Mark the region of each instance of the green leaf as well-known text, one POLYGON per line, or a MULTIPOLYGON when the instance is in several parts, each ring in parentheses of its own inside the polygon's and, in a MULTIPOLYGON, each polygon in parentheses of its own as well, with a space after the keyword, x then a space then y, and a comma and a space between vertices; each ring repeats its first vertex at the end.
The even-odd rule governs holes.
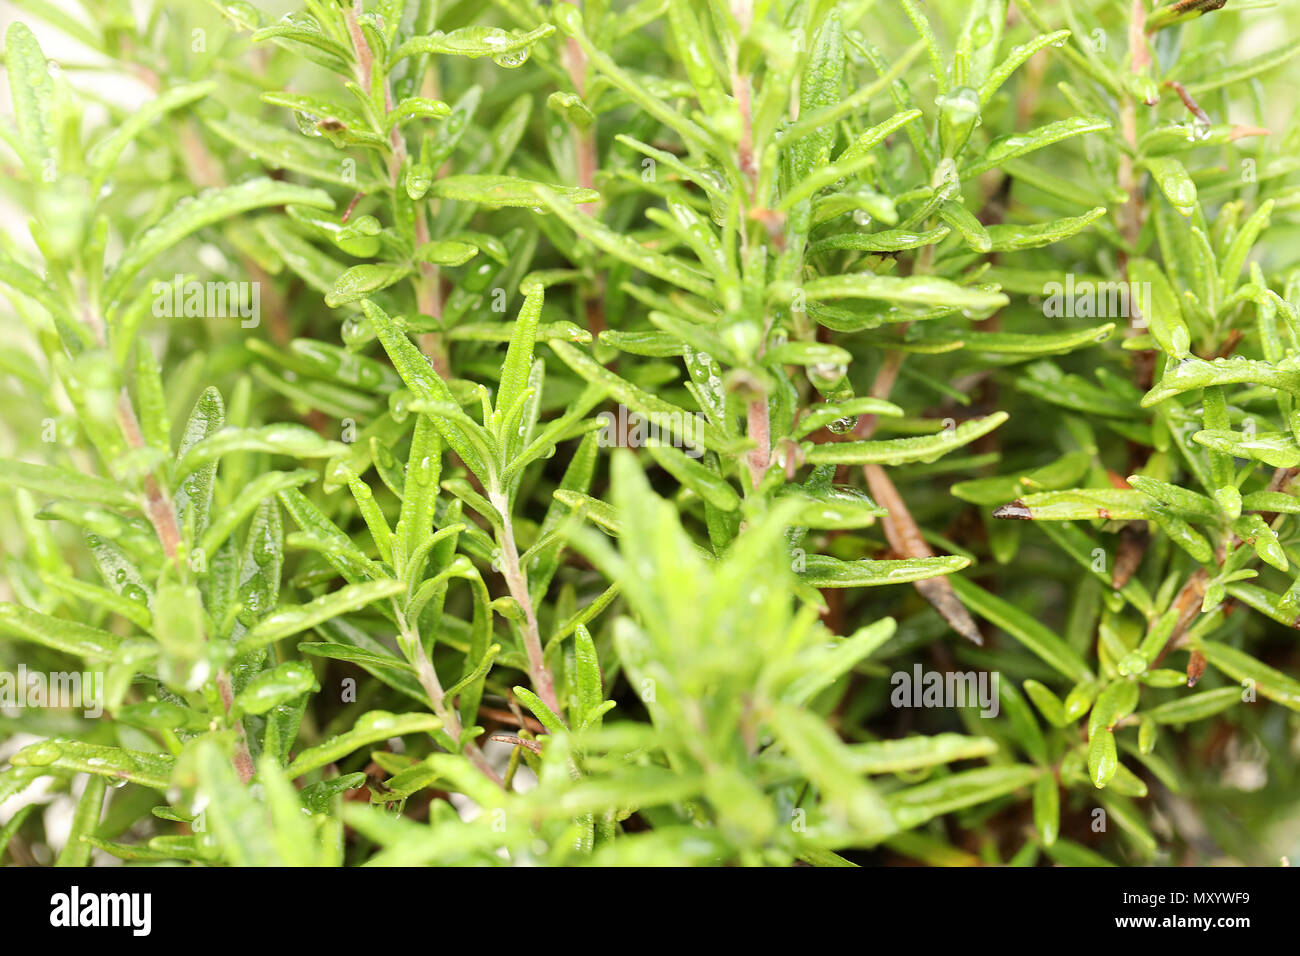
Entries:
MULTIPOLYGON (((217 466, 216 460, 199 467, 187 481, 179 481, 174 497, 177 520, 183 526, 192 523, 196 532, 203 532, 209 523, 217 466)), ((225 404, 220 392, 214 387, 207 387, 200 395, 192 409, 178 445, 176 462, 180 462, 191 448, 204 439, 216 434, 225 424, 225 404)))
POLYGON ((1179 213, 1186 217, 1190 217, 1197 207, 1197 192, 1195 184, 1181 161, 1176 158, 1168 156, 1148 156, 1140 162, 1151 174, 1166 197, 1179 213))
POLYGON ((1242 702, 1243 689, 1234 685, 1204 692, 1184 695, 1144 711, 1144 715, 1157 723, 1168 724, 1183 724, 1208 718, 1242 702))
POLYGON ((787 364, 807 365, 830 364, 849 364, 852 359, 852 354, 843 348, 825 343, 805 341, 792 341, 773 345, 764 354, 763 359, 766 364, 778 365, 787 364))
POLYGON ((351 108, 321 97, 274 91, 261 94, 262 101, 274 105, 282 106, 298 113, 300 121, 315 125, 319 131, 321 121, 329 121, 338 126, 348 127, 353 133, 360 133, 369 137, 375 135, 364 129, 367 121, 351 108))
POLYGON ((1005 295, 976 288, 961 286, 941 278, 926 276, 915 276, 904 278, 866 273, 852 273, 820 277, 803 283, 802 288, 806 298, 815 301, 831 298, 857 298, 874 299, 908 305, 945 307, 975 313, 990 312, 1008 304, 1009 300, 1005 295))
POLYGON ((152 607, 155 634, 167 660, 173 661, 180 667, 187 669, 200 656, 205 636, 202 615, 202 598, 196 586, 176 583, 167 583, 159 586, 153 598, 152 607))
POLYGON ((1002 708, 1007 718, 1011 737, 1034 762, 1041 766, 1049 764, 1049 760, 1046 740, 1029 706, 1011 681, 998 681, 998 691, 1002 708))
POLYGON ((1228 430, 1214 429, 1205 429, 1192 434, 1192 440, 1205 447, 1236 457, 1257 460, 1277 468, 1291 468, 1300 465, 1300 446, 1290 434, 1278 432, 1261 432, 1249 435, 1228 430))
POLYGON ((923 116, 921 110, 910 109, 901 112, 864 131, 835 158, 836 164, 843 164, 867 153, 891 134, 903 126, 923 116))
POLYGON ((310 818, 299 795, 287 778, 274 756, 265 753, 257 766, 257 781, 261 786, 269 807, 273 844, 280 858, 286 866, 300 867, 321 865, 323 855, 314 821, 310 818))
POLYGON ((622 526, 616 509, 608 503, 579 492, 559 488, 553 494, 555 499, 575 511, 580 509, 585 516, 614 535, 621 534, 622 526))
POLYGON ((11 638, 32 643, 91 660, 106 660, 112 657, 121 640, 117 635, 79 622, 56 618, 15 604, 0 602, 0 632, 11 638))
POLYGON ((1101 117, 1080 116, 1051 123, 1025 133, 1008 134, 991 142, 979 159, 961 169, 961 178, 966 181, 1007 161, 1054 144, 1070 137, 1111 130, 1111 122, 1101 117))
MULTIPOLYGON (((502 450, 495 437, 485 428, 467 414, 457 404, 417 399, 407 403, 410 410, 428 416, 441 434, 475 475, 488 485, 493 484, 495 480, 492 476, 501 469, 502 450)), ((486 405, 486 389, 480 393, 486 405)), ((484 409, 484 418, 490 421, 490 416, 484 409)))
POLYGON ((946 59, 927 16, 915 0, 902 0, 904 10, 918 33, 928 52, 935 82, 940 93, 946 92, 948 84, 946 59))
POLYGON ((299 458, 327 458, 347 453, 348 449, 344 444, 323 438, 312 429, 299 425, 287 423, 247 429, 229 427, 213 432, 185 449, 175 468, 174 477, 179 481, 209 463, 235 452, 262 452, 299 458))
POLYGON ((298 649, 307 654, 335 660, 345 661, 365 666, 385 669, 412 674, 416 671, 410 664, 391 654, 379 653, 350 645, 324 642, 306 642, 298 645, 298 649))
POLYGON ((494 207, 515 207, 534 208, 539 206, 539 195, 551 196, 556 202, 580 204, 600 201, 600 194, 593 189, 549 185, 506 175, 455 175, 436 180, 431 184, 429 192, 432 196, 494 207))
POLYGON ((1023 645, 1070 680, 1081 681, 1092 676, 1087 666, 1077 652, 1034 617, 1012 604, 957 576, 947 578, 960 600, 970 609, 1005 631, 1023 645))
POLYGON ((891 793, 887 799, 889 807, 901 827, 910 828, 919 826, 938 816, 998 799, 1033 783, 1042 772, 1037 768, 1024 765, 998 766, 960 772, 891 793))
POLYGON ((549 344, 560 359, 584 379, 604 389, 607 394, 659 426, 661 435, 666 431, 685 448, 698 443, 722 454, 732 455, 744 450, 748 442, 725 437, 717 428, 688 411, 647 392, 610 371, 585 353, 564 342, 555 341, 549 344))
POLYGON ((59 867, 84 867, 90 864, 92 846, 87 840, 99 825, 106 791, 105 777, 93 774, 88 777, 85 789, 78 803, 66 842, 55 863, 59 867))
POLYGON ((821 648, 810 661, 810 666, 781 695, 783 700, 793 705, 801 705, 837 681, 857 664, 879 648, 893 636, 896 630, 896 622, 891 618, 884 618, 861 628, 852 635, 840 641, 830 648, 821 648))
POLYGON ((958 761, 989 756, 997 751, 997 742, 991 738, 966 736, 954 733, 942 733, 930 736, 914 736, 891 740, 849 745, 849 759, 856 772, 870 774, 905 773, 958 761))
POLYGON ((1187 91, 1195 97, 1227 86, 1239 84, 1261 73, 1275 68, 1300 53, 1300 40, 1295 40, 1256 56, 1211 72, 1210 75, 1199 80, 1186 84, 1187 91))
POLYGON ((404 591, 406 587, 401 581, 390 579, 348 585, 304 604, 275 611, 265 617, 241 639, 236 652, 243 654, 313 627, 332 618, 355 611, 404 591))
POLYGON ((133 508, 137 506, 136 499, 122 487, 120 483, 54 466, 39 465, 16 461, 0 460, 0 484, 26 489, 56 497, 96 503, 118 508, 133 508))
POLYGON ((1270 199, 1263 202, 1256 211, 1233 237, 1230 245, 1223 257, 1219 279, 1221 294, 1227 297, 1236 287, 1240 272, 1257 240, 1262 231, 1267 227, 1274 205, 1274 200, 1270 199))
POLYGON ((800 505, 800 510, 791 514, 790 521, 794 526, 812 529, 847 529, 865 527, 875 524, 877 518, 889 513, 865 494, 853 488, 834 486, 823 488, 808 485, 802 486, 788 485, 777 494, 783 505, 792 502, 800 505))
POLYGON ((950 488, 952 494, 961 499, 972 503, 987 506, 1000 504, 1017 497, 1027 490, 1054 490, 1075 483, 1086 474, 1093 457, 1087 452, 1070 452, 1050 464, 1023 473, 970 480, 957 483, 950 488))
POLYGON ((1041 247, 1075 236, 1106 214, 1106 207, 1096 207, 1080 216, 1063 218, 1033 225, 995 225, 988 228, 992 251, 997 252, 1017 251, 1041 247))
POLYGON ((1034 823, 1044 846, 1049 847, 1055 843, 1058 836, 1060 826, 1059 785, 1053 774, 1043 774, 1035 784, 1033 798, 1034 823))
POLYGON ((813 256, 835 250, 855 250, 873 252, 896 252, 936 244, 946 238, 950 231, 945 225, 932 230, 918 231, 905 229, 885 230, 873 233, 854 232, 831 236, 813 243, 809 246, 808 255, 813 256))
POLYGON ((1081 845, 1060 837, 1052 846, 1045 848, 1052 859, 1060 865, 1075 867, 1111 867, 1116 865, 1097 853, 1081 845))
POLYGON ((469 243, 453 240, 439 240, 425 243, 418 247, 413 254, 413 260, 443 266, 459 266, 473 258, 479 251, 478 247, 469 243))
POLYGON ((687 291, 706 298, 713 298, 715 294, 713 284, 704 275, 677 259, 653 251, 632 238, 613 231, 606 226, 596 217, 584 215, 549 188, 537 186, 530 206, 540 202, 576 233, 603 251, 640 270, 687 291))
POLYGON ((1070 722, 1066 715, 1064 706, 1059 697, 1043 684, 1032 679, 1028 679, 1022 684, 1026 693, 1038 708, 1040 712, 1053 726, 1064 727, 1070 722))
POLYGON ((676 478, 684 486, 690 489, 714 507, 724 511, 734 511, 740 506, 740 497, 731 484, 715 472, 678 449, 656 440, 647 442, 647 448, 657 463, 676 478))
POLYGON ((413 271, 409 265, 402 263, 379 263, 354 266, 339 275, 325 297, 325 304, 332 308, 358 301, 369 296, 402 280, 413 271))
POLYGON ((1161 379, 1141 400, 1142 408, 1150 407, 1174 396, 1190 390, 1219 385, 1251 383, 1263 385, 1300 397, 1300 371, 1280 368, 1264 361, 1236 357, 1228 359, 1220 358, 1209 361, 1194 357, 1188 357, 1177 363, 1169 365, 1161 379))
POLYGON ((1124 489, 1081 489, 1077 488, 1026 495, 994 510, 993 517, 1043 521, 1069 521, 1094 519, 1113 520, 1141 520, 1150 516, 1150 508, 1147 497, 1139 491, 1124 489))
POLYGON ((1028 334, 997 332, 957 332, 941 331, 936 334, 927 334, 921 341, 940 341, 949 340, 959 342, 965 350, 1012 356, 1024 355, 1028 356, 1058 354, 1107 341, 1115 327, 1112 322, 1100 326, 1058 333, 1028 334))
POLYGON ((18 150, 31 180, 35 182, 48 182, 50 176, 55 174, 55 135, 52 101, 54 97, 54 84, 49 74, 45 57, 35 36, 25 24, 15 21, 7 29, 5 40, 5 64, 13 102, 15 124, 18 132, 18 150))
POLYGON ((1098 386, 1078 375, 1064 374, 1053 364, 1045 360, 1029 366, 1027 374, 1018 377, 1014 382, 1016 389, 1049 403, 1092 416, 1135 418, 1141 414, 1137 401, 1098 386))
POLYGON ((599 728, 599 721, 605 705, 602 676, 596 648, 587 628, 580 624, 574 629, 575 649, 576 705, 570 708, 576 727, 580 730, 590 726, 599 728))
POLYGON ((283 863, 276 852, 274 835, 265 808, 235 774, 228 756, 214 739, 199 740, 193 756, 198 780, 198 790, 204 799, 205 821, 228 863, 234 866, 275 866, 283 863))
POLYGON ((379 578, 382 574, 381 569, 356 547, 352 540, 318 510, 314 504, 295 488, 281 490, 278 494, 280 501, 307 538, 322 553, 326 560, 350 581, 379 578))
POLYGON ((825 443, 811 446, 805 457, 811 464, 840 464, 849 465, 888 464, 893 465, 911 462, 932 462, 994 430, 1009 418, 1006 412, 999 411, 982 418, 969 420, 949 429, 928 436, 884 440, 825 443))
POLYGON ((298 661, 288 661, 258 674, 236 696, 231 714, 263 714, 304 694, 319 689, 313 671, 308 664, 298 661))
POLYGON ((235 529, 257 509, 261 502, 283 490, 297 488, 317 477, 315 472, 303 469, 289 472, 269 471, 257 476, 241 491, 240 495, 225 508, 221 509, 204 534, 199 547, 208 555, 213 555, 224 541, 228 539, 235 529))
POLYGON ((1300 514, 1300 498, 1287 493, 1279 492, 1260 491, 1245 495, 1242 499, 1242 509, 1248 511, 1273 512, 1291 514, 1300 514))
POLYGON ((1060 46, 1072 35, 1070 30, 1059 30, 1035 37, 1032 41, 1012 47, 1003 61, 992 70, 979 89, 980 103, 987 104, 998 90, 1014 72, 1037 52, 1049 46, 1060 46))
POLYGON ((441 468, 442 443, 432 420, 421 415, 416 422, 404 477, 402 500, 396 531, 396 540, 400 543, 403 560, 400 570, 403 580, 417 580, 424 568, 411 565, 422 544, 429 538, 433 522, 441 468))
POLYGON ((539 319, 543 307, 544 287, 534 284, 527 289, 523 305, 515 322, 502 371, 495 404, 497 414, 504 416, 514 409, 528 385, 531 372, 539 319))
POLYGON ((291 13, 278 22, 255 31, 252 36, 253 43, 270 40, 292 52, 302 52, 292 44, 303 44, 319 52, 324 58, 313 60, 339 72, 346 72, 346 65, 350 58, 349 52, 325 33, 314 18, 306 14, 291 13))
POLYGON ((396 49, 390 57, 390 65, 401 59, 420 54, 460 55, 473 58, 489 56, 501 66, 511 67, 521 65, 527 58, 527 51, 536 43, 554 33, 555 27, 545 23, 527 32, 509 31, 491 27, 474 26, 457 29, 447 33, 436 31, 432 35, 412 37, 396 49))
POLYGON ((105 282, 103 293, 110 311, 117 311, 119 298, 126 292, 128 284, 155 257, 199 229, 255 208, 293 203, 331 209, 334 201, 324 191, 259 177, 233 186, 207 190, 181 203, 154 225, 132 239, 123 252, 114 270, 105 282))
POLYGON ((363 772, 356 772, 329 779, 322 780, 304 787, 298 792, 303 804, 314 813, 324 813, 328 811, 333 798, 349 790, 356 790, 365 784, 366 776, 363 772))
POLYGON ((37 767, 93 774, 127 781, 161 791, 167 791, 174 761, 170 755, 137 751, 92 744, 60 737, 42 741, 28 745, 10 757, 10 763, 16 767, 37 767))
POLYGON ((212 117, 202 117, 204 124, 219 137, 240 151, 244 151, 267 168, 287 170, 299 173, 319 182, 330 183, 344 188, 371 191, 377 187, 377 182, 368 175, 364 166, 351 170, 339 161, 339 152, 322 139, 312 139, 278 125, 263 123, 247 115, 240 115, 236 121, 228 122, 212 117))
POLYGON ((6 255, 0 257, 0 283, 36 303, 46 310, 60 325, 60 329, 80 330, 81 326, 75 320, 64 303, 50 288, 48 283, 6 255))
POLYGON ((1088 753, 1088 765, 1089 777, 1097 789, 1104 789, 1114 777, 1119 766, 1115 738, 1112 731, 1102 727, 1090 738, 1088 753))
POLYGON ((1176 1, 1164 6, 1159 6, 1147 16, 1146 30, 1149 35, 1169 26, 1197 18, 1222 8, 1227 3, 1216 0, 1190 0, 1176 1))
POLYGON ((1174 359, 1182 359, 1188 355, 1190 348, 1190 335, 1182 314, 1178 298, 1164 272, 1156 264, 1146 259, 1135 259, 1129 262, 1129 280, 1143 291, 1138 297, 1140 302, 1139 306, 1152 334, 1163 350, 1174 359))
POLYGON ((840 420, 863 414, 882 415, 890 417, 903 417, 903 409, 893 403, 868 396, 854 398, 839 402, 828 402, 811 406, 807 414, 799 420, 795 433, 796 438, 803 437, 840 420))
POLYGON ((438 413, 434 418, 434 423, 453 450, 477 473, 486 473, 488 463, 476 445, 482 445, 486 435, 483 429, 462 413, 450 390, 434 370, 429 360, 383 310, 369 300, 362 300, 362 309, 370 321, 402 380, 415 395, 438 413))
POLYGON ((867 560, 844 561, 823 555, 808 555, 805 560, 806 566, 800 573, 801 580, 815 588, 838 588, 876 586, 910 582, 938 577, 964 569, 971 563, 969 558, 958 556, 948 556, 886 560, 867 560))
POLYGON ((512 689, 515 695, 543 725, 547 731, 553 734, 565 733, 565 725, 561 718, 557 715, 535 694, 527 688, 517 686, 512 689))
POLYGON ((661 123, 679 133, 686 142, 696 147, 707 147, 711 140, 703 129, 667 104, 658 96, 617 64, 589 38, 584 30, 582 12, 572 4, 557 4, 553 16, 558 27, 576 42, 594 68, 635 103, 661 123))
POLYGON ((1242 651, 1224 644, 1203 640, 1195 644, 1208 662, 1239 682, 1249 681, 1262 695, 1293 710, 1300 710, 1300 682, 1266 665, 1242 651))
POLYGON ((938 212, 940 218, 959 233, 966 242, 974 251, 982 253, 990 251, 992 247, 992 240, 986 228, 965 206, 958 202, 945 202, 940 205, 938 212))
MULTIPOLYGON (((823 21, 814 39, 799 85, 799 115, 808 115, 823 107, 834 106, 840 99, 845 62, 844 33, 838 9, 831 9, 823 21)), ((809 172, 827 165, 835 138, 835 128, 828 126, 796 141, 791 148, 791 181, 796 184, 805 179, 809 172)))
POLYGON ((208 729, 210 721, 206 715, 192 709, 164 700, 150 700, 118 707, 115 713, 115 719, 134 726, 149 729, 194 732, 208 729))
POLYGON ((28 818, 37 810, 40 805, 35 803, 28 803, 17 810, 14 814, 0 829, 0 861, 2 861, 9 844, 28 818))
POLYGON ((305 240, 280 220, 265 217, 257 221, 258 233, 282 260, 287 268, 318 292, 327 293, 333 288, 338 278, 345 270, 343 264, 305 240))
POLYGON ((362 309, 374 328, 392 363, 405 385, 418 397, 429 400, 455 404, 455 400, 446 385, 433 369, 428 359, 382 309, 369 300, 362 300, 362 309))
POLYGON ((773 709, 770 719, 776 736, 803 773, 818 784, 832 803, 845 814, 854 829, 855 842, 876 843, 898 829, 885 798, 881 797, 872 786, 861 780, 848 747, 842 743, 821 719, 808 711, 784 706, 773 709))
POLYGON ((286 770, 288 778, 296 778, 331 763, 371 743, 381 740, 419 733, 432 733, 442 727, 441 721, 430 714, 398 714, 378 710, 368 712, 359 718, 351 729, 320 744, 302 751, 286 770))

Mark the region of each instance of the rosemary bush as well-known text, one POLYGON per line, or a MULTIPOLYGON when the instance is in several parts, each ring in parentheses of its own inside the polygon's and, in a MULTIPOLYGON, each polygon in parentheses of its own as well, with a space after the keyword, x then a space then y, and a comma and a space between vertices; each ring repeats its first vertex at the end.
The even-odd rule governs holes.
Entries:
POLYGON ((3 51, 13 116, 0 127, 7 228, 0 235, 3 552, 0 658, 7 684, 0 851, 21 863, 382 864, 1033 864, 1274 863, 1297 845, 1300 505, 1289 485, 1300 469, 1300 271, 1287 243, 1300 202, 1300 120, 1292 108, 1300 16, 1239 0, 637 0, 633 2, 310 0, 290 12, 273 4, 85 2, 67 14, 42 0, 14 0, 3 51))

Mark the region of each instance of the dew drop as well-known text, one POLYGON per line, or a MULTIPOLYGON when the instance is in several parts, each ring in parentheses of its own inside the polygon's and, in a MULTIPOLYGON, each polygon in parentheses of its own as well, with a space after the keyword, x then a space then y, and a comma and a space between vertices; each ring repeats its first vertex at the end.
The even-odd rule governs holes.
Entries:
POLYGON ((502 67, 507 68, 516 68, 523 65, 529 59, 530 51, 527 47, 520 50, 492 55, 493 62, 502 67))
POLYGON ((25 761, 31 766, 47 766, 53 763, 61 757, 63 752, 61 747, 54 741, 46 740, 23 751, 25 761))
POLYGON ((318 118, 308 113, 294 109, 293 113, 299 132, 306 136, 315 137, 321 136, 321 131, 317 128, 318 118))

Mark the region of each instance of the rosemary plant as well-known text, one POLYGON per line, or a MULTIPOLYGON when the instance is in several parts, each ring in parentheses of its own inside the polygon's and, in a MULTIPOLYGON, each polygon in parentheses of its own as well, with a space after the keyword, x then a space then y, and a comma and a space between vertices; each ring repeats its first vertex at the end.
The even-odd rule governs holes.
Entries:
POLYGON ((1300 117, 1289 107, 1299 45, 1295 12, 1237 0, 584 0, 306 0, 288 13, 259 2, 85 2, 69 17, 42 0, 12 0, 3 56, 13 111, 0 128, 6 227, 0 234, 3 579, 0 583, 0 852, 24 863, 690 865, 1273 863, 1296 848, 1300 565, 1300 281, 1292 249, 1300 200, 1300 117))

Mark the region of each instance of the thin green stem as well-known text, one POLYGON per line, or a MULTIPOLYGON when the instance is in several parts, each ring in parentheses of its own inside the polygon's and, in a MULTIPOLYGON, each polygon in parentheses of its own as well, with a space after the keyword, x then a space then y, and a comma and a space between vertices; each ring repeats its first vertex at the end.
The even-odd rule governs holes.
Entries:
POLYGON ((523 637, 533 689, 541 700, 558 716, 564 717, 556 694, 554 678, 545 662, 536 613, 529 591, 526 574, 521 566, 514 536, 510 505, 505 495, 494 481, 488 490, 489 500, 502 518, 502 526, 498 539, 503 561, 502 572, 511 595, 520 606, 525 618, 523 637))

